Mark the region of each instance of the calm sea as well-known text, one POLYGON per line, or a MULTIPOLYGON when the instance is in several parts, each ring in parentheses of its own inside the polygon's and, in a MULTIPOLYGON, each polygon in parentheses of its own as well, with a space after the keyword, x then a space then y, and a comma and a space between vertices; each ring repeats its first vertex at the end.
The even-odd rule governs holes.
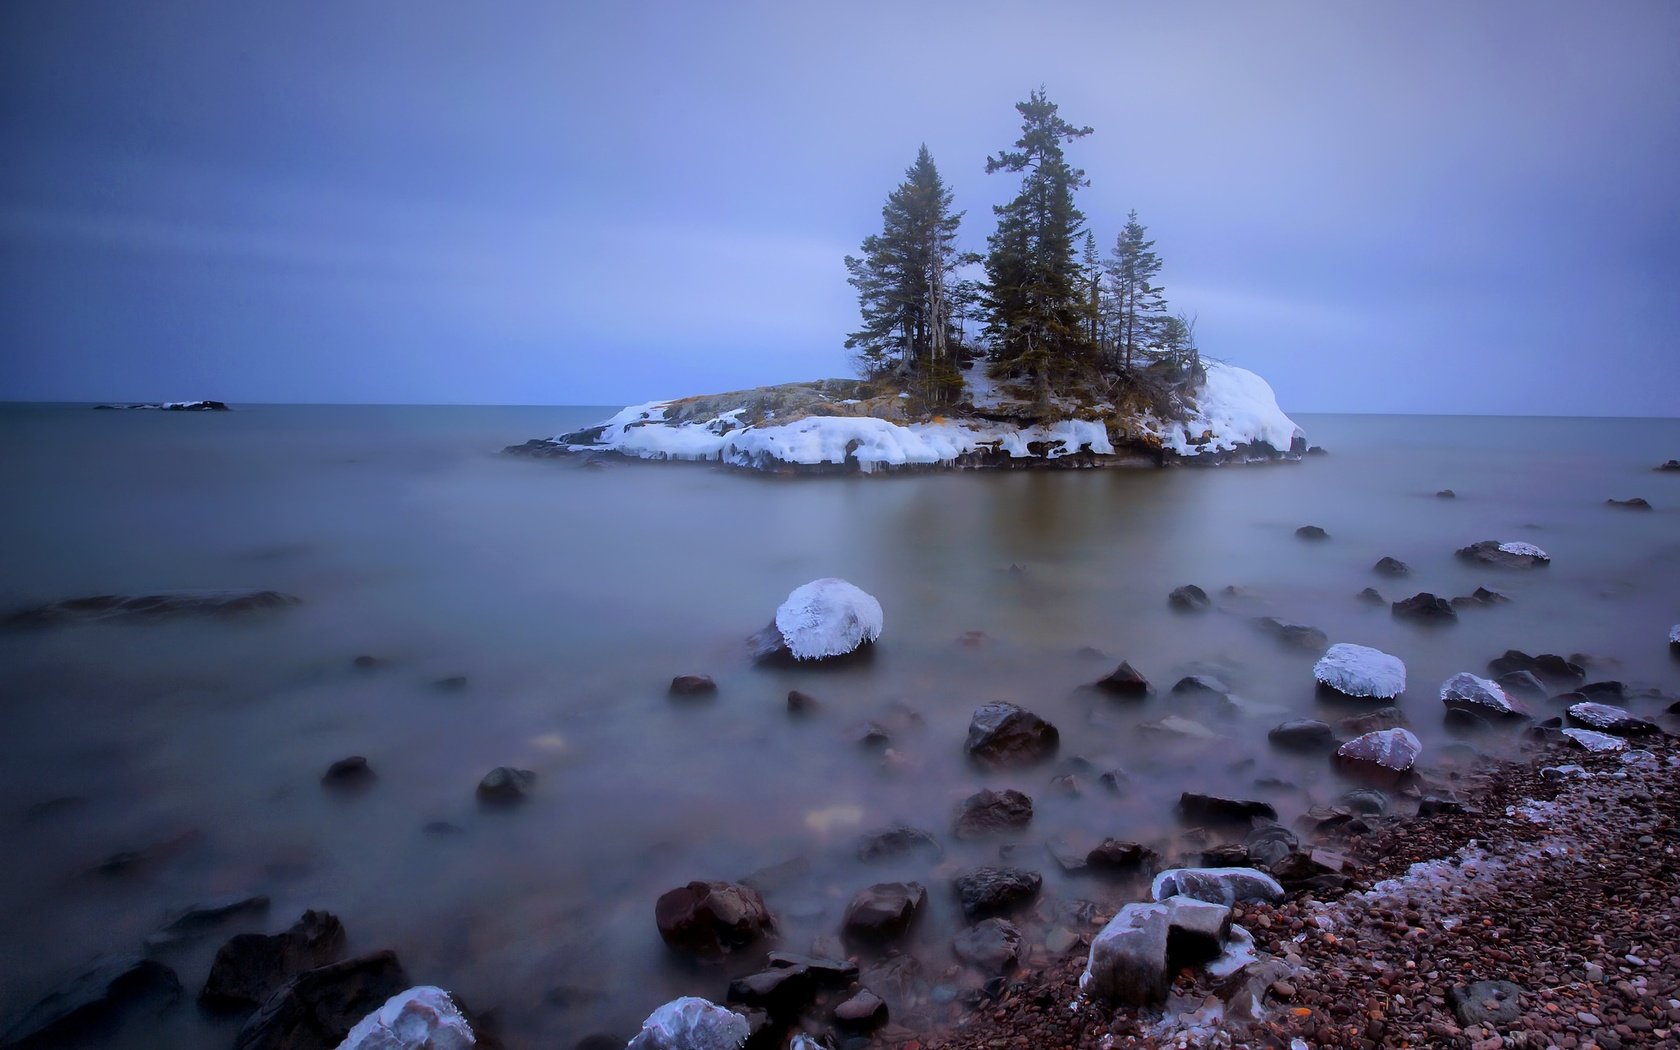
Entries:
MULTIPOLYGON (((1285 821, 1348 790, 1325 763, 1268 749, 1265 729, 1291 716, 1346 717, 1314 696, 1310 655, 1286 651, 1250 623, 1266 614, 1401 655, 1411 674, 1403 705, 1443 782, 1477 752, 1514 754, 1514 731, 1454 737, 1442 723, 1438 684, 1509 649, 1593 655, 1592 676, 1680 692, 1666 631, 1680 618, 1680 476, 1650 470, 1680 452, 1680 420, 1299 416, 1329 455, 1293 465, 1205 470, 980 473, 825 479, 762 478, 705 466, 622 463, 599 469, 498 455, 500 447, 597 421, 610 409, 242 406, 227 414, 175 414, 0 405, 0 605, 20 606, 83 594, 268 587, 300 596, 302 605, 255 621, 86 626, 0 636, 0 1002, 21 1009, 95 955, 133 951, 176 908, 227 893, 267 893, 272 912, 167 954, 190 998, 131 1045, 225 1048, 238 1023, 202 1018, 190 1003, 228 932, 285 927, 307 907, 340 915, 355 952, 395 948, 409 975, 496 1011, 515 1045, 567 1046, 591 1031, 628 1036, 651 1008, 678 993, 722 997, 727 970, 690 969, 666 957, 652 919, 657 895, 693 879, 732 878, 799 857, 810 869, 767 894, 791 949, 833 933, 850 894, 875 880, 915 877, 930 885, 930 909, 912 945, 928 989, 967 985, 946 945, 961 919, 947 884, 954 870, 999 859, 999 841, 958 843, 948 835, 953 804, 982 786, 1022 788, 1038 806, 1010 861, 1045 873, 1046 902, 1022 923, 1038 945, 1077 898, 1112 905, 1138 888, 1063 875, 1041 848, 1045 838, 1071 830, 1145 841, 1170 858, 1192 849, 1172 811, 1181 790, 1271 800, 1285 821), (837 671, 754 669, 740 646, 794 586, 828 574, 847 578, 881 599, 887 628, 873 661, 837 671), (1061 727, 1062 751, 1129 774, 1127 791, 1065 795, 1049 785, 1066 764, 988 775, 967 766, 961 748, 971 711, 994 699, 1021 702, 1061 727), (1438 630, 1415 627, 1355 599, 1356 592, 1466 594, 1483 584, 1513 599, 1438 630), (867 867, 854 857, 858 834, 895 819, 939 833, 946 853, 867 867), (1530 540, 1552 553, 1553 566, 1526 574, 1476 569, 1453 558, 1454 548, 1485 538, 1530 540), (538 772, 534 798, 514 813, 480 812, 473 789, 485 771, 506 763, 538 772), (1081 689, 1125 658, 1156 682, 1156 698, 1128 706, 1081 689), (318 780, 331 761, 364 754, 380 780, 351 800, 325 794, 318 780), (1239 708, 1175 698, 1166 689, 1187 673, 1216 673, 1243 698, 1239 708), (1139 732, 1138 725, 1177 711, 1221 735, 1199 745, 1139 732), (681 673, 710 673, 721 687, 712 702, 674 704, 665 686, 681 673), (1199 617, 1172 614, 1165 596, 1186 582, 1206 588, 1217 608, 1199 617), (784 696, 795 687, 821 700, 818 716, 790 721, 784 696), (89 873, 122 850, 153 858, 125 876, 89 873), (1370 566, 1387 554, 1413 566, 1410 580, 1377 578, 1370 566), (856 741, 872 719, 892 732, 890 756, 856 741), (1651 500, 1647 514, 1603 506, 1630 495, 1651 500), (1328 529, 1328 543, 1295 538, 1304 523, 1328 529), (86 802, 32 813, 39 804, 68 796, 86 802)), ((938 1021, 937 1005, 900 1019, 938 1021)))

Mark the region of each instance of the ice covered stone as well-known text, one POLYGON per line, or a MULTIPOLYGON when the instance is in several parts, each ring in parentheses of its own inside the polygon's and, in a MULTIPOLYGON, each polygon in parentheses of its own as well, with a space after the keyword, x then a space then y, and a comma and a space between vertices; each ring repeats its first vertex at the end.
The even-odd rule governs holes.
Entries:
POLYGON ((1570 721, 1593 730, 1619 736, 1644 735, 1660 731, 1656 725, 1633 715, 1625 709, 1618 706, 1588 701, 1569 706, 1567 713, 1570 721))
POLYGON ((629 1042, 626 1050, 740 1050, 750 1034, 749 1022, 739 1014, 698 997, 683 997, 667 1003, 655 1010, 643 1023, 641 1032, 629 1042))
POLYGON ((1169 869, 1157 875, 1151 884, 1151 896, 1158 902, 1176 896, 1185 896, 1211 903, 1229 905, 1246 901, 1276 902, 1284 897, 1283 887, 1269 875, 1249 866, 1223 868, 1185 868, 1169 869))
POLYGON ((1456 553, 1462 559, 1495 566, 1515 568, 1529 568, 1547 565, 1551 559, 1545 551, 1534 545, 1524 542, 1502 542, 1494 540, 1484 540, 1459 549, 1456 553))
POLYGON ((417 986, 398 993, 355 1025, 337 1050, 465 1050, 478 1045, 471 1027, 446 990, 433 986, 417 986))
POLYGON ((797 660, 818 660, 846 655, 878 639, 883 629, 883 611, 878 600, 853 584, 837 578, 822 578, 795 588, 776 611, 773 622, 752 639, 757 659, 764 660, 788 655, 797 660))
POLYGON ((1169 932, 1169 908, 1160 903, 1133 903, 1125 906, 1092 940, 1087 966, 1079 981, 1081 992, 1094 997, 1134 1006, 1150 1005, 1165 1000, 1170 984, 1167 962, 1167 943, 1169 932))
POLYGON ((1453 675, 1441 687, 1440 696, 1444 705, 1453 710, 1463 710, 1478 714, 1506 717, 1530 717, 1531 713, 1521 703, 1510 697, 1498 683, 1466 672, 1453 675))
POLYGON ((1337 643, 1331 647, 1314 667, 1316 681, 1346 696, 1361 698, 1392 699, 1404 691, 1406 682, 1406 668, 1399 658, 1370 647, 1349 643, 1337 643))
POLYGON ((1560 731, 1567 737, 1586 750, 1594 752, 1608 752, 1621 751, 1627 747, 1627 742, 1618 737, 1596 731, 1574 728, 1566 728, 1560 731))
POLYGON ((1337 763, 1354 771, 1388 780, 1398 779, 1410 771, 1421 751, 1421 743, 1415 735, 1403 728, 1394 728, 1366 733, 1342 745, 1336 752, 1337 763))

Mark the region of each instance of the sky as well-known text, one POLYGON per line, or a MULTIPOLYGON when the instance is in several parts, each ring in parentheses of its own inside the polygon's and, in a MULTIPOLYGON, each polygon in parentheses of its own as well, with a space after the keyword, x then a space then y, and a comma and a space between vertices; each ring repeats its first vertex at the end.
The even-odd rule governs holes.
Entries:
POLYGON ((1067 120, 1096 129, 1067 150, 1091 180, 1077 201, 1105 252, 1133 208, 1156 240, 1170 306, 1194 316, 1203 351, 1264 374, 1288 411, 1680 416, 1680 5, 1671 2, 1135 3, 529 3, 391 2, 264 4, 15 0, 0 10, 0 401, 213 398, 234 402, 614 404, 852 373, 844 339, 858 318, 842 259, 880 226, 880 207, 925 142, 965 214, 960 246, 978 252, 1019 176, 984 173, 985 160, 1019 136, 1017 103, 1042 84, 1067 120))

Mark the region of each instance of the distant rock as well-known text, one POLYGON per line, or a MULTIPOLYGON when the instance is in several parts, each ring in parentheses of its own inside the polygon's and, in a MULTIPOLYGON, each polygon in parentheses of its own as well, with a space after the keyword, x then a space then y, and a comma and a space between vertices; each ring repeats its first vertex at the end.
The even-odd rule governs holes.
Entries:
POLYGON ((1143 731, 1194 740, 1213 741, 1221 739, 1220 735, 1201 723, 1176 715, 1169 715, 1160 719, 1142 724, 1138 728, 1143 731))
POLYGON ((1207 675, 1192 675, 1181 678, 1172 686, 1171 693, 1179 695, 1204 695, 1225 696, 1230 694, 1232 690, 1226 683, 1215 677, 1207 675))
POLYGON ((159 962, 132 955, 102 959, 28 1008, 0 1035, 0 1047, 13 1048, 82 1045, 78 1040, 100 1035, 131 1012, 147 1008, 160 1009, 176 1002, 182 990, 175 972, 159 962))
POLYGON ((1489 673, 1496 677, 1514 672, 1528 671, 1550 686, 1573 689, 1585 681, 1586 670, 1576 663, 1554 654, 1543 654, 1537 657, 1515 650, 1507 650, 1505 654, 1489 662, 1489 673))
POLYGON ((1203 589, 1195 585, 1186 585, 1177 588, 1169 594, 1169 604, 1176 610, 1182 612, 1199 612, 1210 608, 1210 600, 1203 589))
POLYGON ((472 1027, 448 992, 435 986, 417 986, 398 993, 355 1025, 337 1050, 468 1050, 478 1045, 472 1027))
POLYGON ((658 898, 655 908, 656 924, 665 943, 676 950, 707 958, 720 957, 750 945, 774 930, 774 922, 758 891, 746 885, 722 881, 693 881, 686 885, 666 892, 658 898))
POLYGON ((644 1020, 641 1031, 630 1041, 626 1050, 742 1050, 751 1031, 748 1021, 739 1014, 698 997, 683 997, 662 1005, 644 1020))
POLYGON ((197 939, 231 920, 243 918, 247 919, 266 914, 270 905, 270 899, 263 895, 231 894, 193 905, 182 910, 156 933, 146 938, 146 947, 148 954, 197 939))
POLYGON ((889 826, 866 833, 860 840, 857 852, 859 859, 867 863, 882 861, 918 851, 923 851, 934 857, 942 856, 943 850, 937 839, 932 833, 901 823, 895 823, 889 826))
POLYGON ((953 952, 961 960, 987 975, 1007 974, 1014 969, 1019 958, 1021 932, 1015 925, 1004 919, 995 917, 986 919, 956 935, 951 942, 953 952))
POLYGON ((1130 874, 1150 869, 1157 865, 1160 858, 1156 851, 1139 843, 1107 837, 1088 851, 1085 857, 1086 867, 1095 872, 1130 874))
POLYGON ((1479 586, 1471 595, 1454 597, 1451 602, 1454 609, 1465 608, 1484 607, 1509 603, 1510 599, 1505 595, 1479 586))
POLYGON ((991 703, 978 708, 971 718, 965 749, 970 758, 984 765, 996 768, 1027 766, 1041 762, 1054 755, 1059 745, 1059 734, 1056 728, 1035 714, 1011 703, 991 703))
POLYGON ((1342 745, 1336 752, 1337 765, 1344 769, 1383 783, 1395 783, 1409 773, 1422 749, 1419 739, 1407 729, 1394 728, 1366 733, 1342 745))
POLYGON ((1276 809, 1268 803, 1251 800, 1239 800, 1183 791, 1177 808, 1178 814, 1184 819, 1193 823, 1250 823, 1255 818, 1277 820, 1276 809))
POLYGON ((1309 653, 1322 653, 1329 644, 1328 637, 1323 631, 1310 626, 1284 623, 1273 617, 1258 617, 1254 622, 1258 628, 1276 638, 1290 648, 1309 653))
POLYGON ((1321 527, 1314 525, 1307 525, 1298 528, 1295 533, 1298 538, 1315 541, 1329 539, 1329 534, 1321 527))
POLYGON ((1042 878, 1039 873, 1016 868, 984 866, 959 872, 953 879, 952 884, 965 917, 971 921, 997 914, 1008 912, 1036 897, 1042 885, 1042 878))
POLYGON ((155 410, 181 412, 230 411, 229 406, 224 402, 212 400, 151 403, 131 403, 122 405, 100 404, 92 406, 96 410, 126 409, 131 410, 155 410))
POLYGON ((371 786, 378 778, 364 756, 356 755, 334 761, 322 775, 321 782, 327 788, 340 791, 353 792, 363 790, 371 786))
POLYGON ((1456 622, 1457 616, 1453 606, 1450 602, 1429 592, 1421 592, 1411 597, 1392 603, 1391 610, 1395 618, 1407 619, 1422 623, 1441 624, 1456 622))
POLYGON ((1390 603, 1375 588, 1368 587, 1360 591, 1356 597, 1367 604, 1378 605, 1387 605, 1390 603))
POLYGON ((294 1048, 339 1047, 359 1021, 411 985, 393 951, 383 951, 309 970, 295 977, 269 998, 240 1031, 234 1050, 290 1050, 294 1048))
POLYGON ((893 882, 875 884, 857 892, 847 906, 842 921, 842 934, 849 941, 878 945, 897 940, 905 934, 921 911, 926 901, 926 889, 918 882, 893 882))
POLYGON ((1625 509, 1642 510, 1648 511, 1652 509, 1651 504, 1643 498, 1635 497, 1630 499, 1620 500, 1612 498, 1606 500, 1606 506, 1625 509))
POLYGON ((1567 710, 1567 717, 1573 725, 1599 732, 1623 737, 1640 736, 1660 733, 1660 728, 1653 723, 1636 717, 1622 707, 1589 701, 1571 705, 1567 710))
POLYGON ((1405 690, 1406 672, 1404 664, 1399 658, 1373 648, 1350 643, 1337 643, 1331 647, 1314 667, 1315 679, 1322 685, 1344 696, 1356 698, 1393 699, 1405 690))
POLYGON ((1456 493, 1451 489, 1444 489, 1438 491, 1436 494, 1437 498, 1446 499, 1456 499, 1456 493))
POLYGON ((140 596, 101 595, 66 600, 20 610, 0 618, 0 626, 18 628, 57 626, 63 624, 127 620, 139 621, 184 616, 236 616, 283 608, 299 604, 300 598, 274 591, 189 591, 140 596))
POLYGON ((849 655, 873 644, 882 633, 884 622, 882 609, 877 599, 849 582, 836 578, 822 578, 795 588, 777 610, 770 624, 751 639, 754 657, 761 662, 829 660, 849 655))
POLYGON ((1461 559, 1492 566, 1511 568, 1530 568, 1548 566, 1551 559, 1545 551, 1536 546, 1523 542, 1502 542, 1495 540, 1484 540, 1459 549, 1456 555, 1461 559))
POLYGON ((672 679, 668 692, 672 697, 687 698, 714 695, 718 690, 716 683, 710 676, 694 674, 678 675, 672 679))
POLYGON ((1145 699, 1153 690, 1147 679, 1128 662, 1123 662, 1111 674, 1095 683, 1096 688, 1117 696, 1133 699, 1145 699))
POLYGON ((794 715, 805 715, 812 714, 820 710, 821 705, 816 699, 808 694, 798 690, 789 690, 786 701, 788 713, 794 715))
POLYGON ((1680 624, 1676 624, 1671 627, 1669 638, 1669 643, 1671 650, 1680 655, 1680 624))
POLYGON ((1680 460, 1671 459, 1652 469, 1661 472, 1680 472, 1680 460))
POLYGON ((985 789, 966 798, 959 805, 954 824, 954 833, 958 839, 973 838, 1024 827, 1030 823, 1033 813, 1032 800, 1020 791, 1009 789, 1001 792, 985 789))
POLYGON ((1512 697, 1496 682, 1466 672, 1453 675, 1441 686, 1440 699, 1449 710, 1465 711, 1486 717, 1505 718, 1532 718, 1532 712, 1512 697))
POLYGON ((510 806, 524 801, 536 780, 536 774, 532 771, 503 766, 492 770, 483 777, 477 787, 477 797, 481 804, 488 806, 510 806))
POLYGON ((1373 565, 1373 571, 1382 576, 1394 578, 1408 576, 1411 572, 1410 567, 1403 562, 1392 557, 1385 556, 1373 565))
POLYGON ((299 974, 332 963, 343 955, 347 939, 341 920, 328 912, 309 910, 287 930, 278 934, 239 934, 224 943, 217 952, 198 1000, 204 1006, 217 1011, 249 1010, 260 1006, 288 981, 299 974))

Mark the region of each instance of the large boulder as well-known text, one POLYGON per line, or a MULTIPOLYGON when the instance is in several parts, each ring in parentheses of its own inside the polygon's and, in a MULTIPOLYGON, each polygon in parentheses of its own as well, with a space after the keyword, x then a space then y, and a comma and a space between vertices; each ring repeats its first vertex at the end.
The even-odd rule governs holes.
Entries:
POLYGON ((626 1050, 742 1050, 750 1033, 749 1022, 739 1014, 698 997, 683 997, 662 1005, 646 1018, 639 1033, 629 1043, 626 1050))
POLYGON ((417 986, 397 994, 354 1026, 338 1050, 467 1050, 478 1045, 473 1029, 447 991, 434 986, 417 986))
POLYGON ((845 656, 875 642, 883 631, 883 611, 878 600, 853 584, 837 578, 822 578, 795 588, 777 610, 771 623, 751 639, 755 659, 762 661, 818 661, 845 656))
POLYGON ((953 952, 962 961, 989 975, 1003 975, 1014 969, 1018 961, 1021 938, 1021 931, 1007 920, 995 917, 986 919, 956 935, 952 941, 953 952))
POLYGON ((235 1050, 332 1050, 343 1042, 358 1022, 411 985, 393 951, 384 951, 309 970, 292 979, 264 1003, 239 1032, 235 1050))
POLYGON ((957 873, 952 883, 965 917, 971 921, 999 913, 1006 913, 1036 897, 1042 885, 1042 876, 1038 873, 1021 869, 984 866, 957 873))
POLYGON ((274 591, 188 591, 139 596, 102 595, 63 600, 45 605, 22 609, 0 619, 0 626, 21 627, 43 627, 63 624, 115 620, 148 620, 184 616, 232 616, 288 607, 300 603, 300 598, 274 591))
POLYGON ((291 928, 279 934, 239 934, 226 941, 216 953, 199 1001, 213 1010, 250 1010, 260 1006, 297 974, 331 964, 342 956, 347 941, 344 928, 338 917, 323 911, 307 910, 291 928))
POLYGON ((905 934, 921 911, 926 901, 926 889, 918 882, 877 883, 857 892, 847 906, 842 921, 842 934, 849 941, 878 945, 897 940, 905 934))
POLYGON ((143 1007, 162 1008, 174 1003, 180 997, 181 987, 175 972, 161 963, 134 955, 103 959, 35 1003, 0 1034, 0 1048, 81 1045, 77 1040, 100 1034, 131 1011, 143 1007))
POLYGON ((1406 687, 1406 667, 1399 658, 1370 647, 1349 643, 1337 643, 1330 648, 1314 667, 1314 676, 1320 684, 1344 696, 1355 698, 1391 699, 1400 695, 1406 687))
POLYGON ((1626 737, 1647 735, 1660 732, 1659 727, 1651 722, 1638 718, 1622 707, 1589 701, 1575 704, 1567 709, 1568 720, 1575 726, 1607 734, 1626 737))
POLYGON ((1158 902, 1177 896, 1185 896, 1198 900, 1227 906, 1249 901, 1276 903, 1284 898, 1284 888, 1270 875, 1250 867, 1226 868, 1183 868, 1169 869, 1158 874, 1152 882, 1151 895, 1158 902))
POLYGON ((1133 903, 1125 906, 1092 940, 1086 969, 1079 979, 1080 991, 1093 998, 1136 1007, 1155 1005, 1165 1000, 1171 984, 1166 961, 1169 929, 1167 905, 1155 903, 1133 903))
POLYGON ((1491 566, 1514 568, 1530 568, 1548 565, 1551 559, 1543 549, 1525 542, 1502 542, 1495 540, 1483 540, 1460 549, 1455 553, 1461 559, 1491 566))
POLYGON ((976 710, 970 722, 965 748, 970 757, 981 764, 993 767, 1013 767, 1035 764, 1053 756, 1059 744, 1059 733, 1055 727, 1035 714, 1011 703, 990 703, 976 710))
POLYGON ((1001 792, 985 789, 964 799, 959 805, 954 823, 954 834, 960 839, 973 838, 1026 827, 1031 821, 1033 812, 1032 800, 1019 790, 1007 789, 1001 792))
POLYGON ((1419 739, 1407 729, 1394 728, 1366 733, 1343 744, 1334 755, 1338 766, 1351 773, 1382 783, 1394 783, 1404 778, 1411 770, 1422 748, 1419 739))
POLYGON ((656 920, 662 939, 674 949, 704 957, 719 957, 749 945, 774 929, 774 922, 758 890, 742 884, 722 881, 695 881, 662 894, 656 903, 656 920))
POLYGON ((1468 712, 1486 717, 1507 718, 1521 718, 1532 717, 1531 713, 1521 702, 1513 699, 1499 683, 1465 672, 1452 675, 1441 687, 1440 698, 1448 709, 1468 712))
POLYGON ((1394 617, 1426 623, 1451 623, 1456 621, 1457 615, 1453 605, 1450 601, 1428 592, 1420 592, 1414 596, 1392 603, 1391 612, 1394 617))

